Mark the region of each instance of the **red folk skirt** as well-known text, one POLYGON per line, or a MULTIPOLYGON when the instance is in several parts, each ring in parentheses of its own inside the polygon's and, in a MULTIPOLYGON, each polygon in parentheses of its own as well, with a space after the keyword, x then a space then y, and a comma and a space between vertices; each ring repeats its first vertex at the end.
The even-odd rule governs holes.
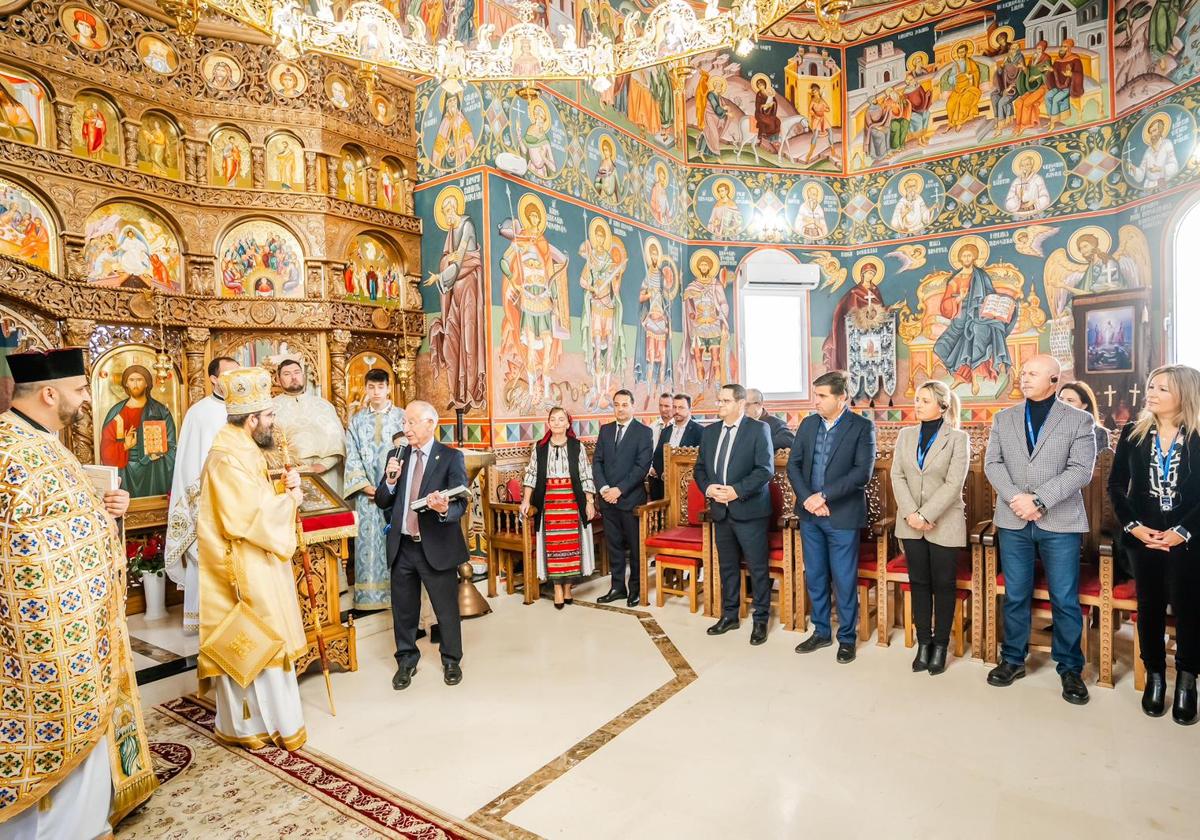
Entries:
POLYGON ((570 478, 551 479, 547 479, 543 516, 543 540, 546 575, 547 580, 560 583, 571 582, 582 577, 582 567, 581 518, 570 478))

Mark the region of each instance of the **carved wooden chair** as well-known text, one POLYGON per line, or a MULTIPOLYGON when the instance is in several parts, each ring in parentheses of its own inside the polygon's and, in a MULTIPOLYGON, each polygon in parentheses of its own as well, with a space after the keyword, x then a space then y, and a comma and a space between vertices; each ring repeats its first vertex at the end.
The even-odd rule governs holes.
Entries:
MULTIPOLYGON (((1102 533, 1107 481, 1112 462, 1112 452, 1107 450, 1101 453, 1093 472, 1093 478, 1083 492, 1089 527, 1083 539, 1079 580, 1079 600, 1085 621, 1084 628, 1085 644, 1091 618, 1099 613, 1101 622, 1101 646, 1104 650, 1103 604, 1106 597, 1103 588, 1099 548, 1104 539, 1102 533)), ((998 644, 1003 612, 999 597, 1005 593, 1004 576, 1000 566, 998 532, 993 523, 980 532, 979 539, 984 555, 984 581, 986 606, 985 661, 990 664, 998 663, 998 644)), ((1033 602, 1049 602, 1050 596, 1044 571, 1037 567, 1034 578, 1033 602)), ((998 503, 993 490, 993 506, 998 503)), ((1104 668, 1104 658, 1102 653, 1100 665, 1104 668)))
MULTIPOLYGON (((1128 615, 1132 621, 1138 608, 1136 586, 1134 579, 1116 583, 1115 542, 1123 532, 1117 521, 1105 481, 1103 496, 1099 501, 1099 507, 1102 512, 1097 541, 1100 576, 1099 639, 1099 667, 1098 686, 1114 687, 1115 637, 1124 615, 1128 615)), ((1109 474, 1116 453, 1108 450, 1100 453, 1100 462, 1105 468, 1105 477, 1109 474)), ((1137 670, 1142 667, 1136 640, 1136 625, 1135 621, 1134 667, 1136 684, 1138 680, 1137 670)), ((1145 685, 1137 685, 1139 691, 1145 685)), ((1144 673, 1140 679, 1144 681, 1144 673)))
MULTIPOLYGON (((780 449, 774 453, 774 473, 769 484, 772 506, 772 510, 768 533, 768 570, 771 581, 779 581, 777 604, 781 624, 788 630, 796 630, 796 620, 795 550, 793 542, 798 533, 791 523, 794 518, 795 494, 787 475, 787 465, 791 449, 780 449)), ((741 586, 740 617, 744 619, 748 614, 748 608, 753 599, 750 591, 749 570, 743 565, 741 572, 741 586)), ((714 547, 714 585, 719 591, 719 568, 714 547)), ((714 605, 714 614, 720 608, 714 605)))
POLYGON ((641 605, 649 605, 649 570, 652 559, 656 567, 657 603, 661 607, 667 594, 687 594, 692 612, 698 610, 700 579, 704 580, 703 593, 704 615, 711 615, 712 575, 711 529, 705 519, 707 503, 693 480, 698 447, 673 448, 668 445, 664 451, 664 479, 666 498, 639 506, 640 576, 641 605), (672 585, 668 577, 678 577, 687 582, 686 587, 681 584, 672 585))
MULTIPOLYGON (((960 553, 956 575, 957 596, 955 626, 955 656, 962 657, 965 653, 965 637, 961 636, 966 627, 970 626, 972 657, 982 658, 983 610, 983 553, 974 551, 970 537, 989 525, 992 512, 993 495, 983 470, 982 450, 977 450, 972 457, 964 489, 968 544, 960 553)), ((914 644, 911 623, 911 599, 907 559, 902 550, 888 561, 881 576, 880 591, 883 595, 878 600, 877 645, 890 645, 891 617, 887 614, 893 602, 889 595, 897 591, 904 597, 905 645, 910 648, 914 644)), ((881 534, 879 540, 886 540, 889 534, 881 534)), ((894 537, 894 523, 890 531, 894 537)))
MULTIPOLYGON (((525 604, 531 604, 540 598, 540 587, 537 576, 536 557, 537 536, 534 523, 537 511, 531 507, 527 517, 520 516, 524 472, 530 456, 531 444, 496 450, 496 462, 487 468, 483 502, 488 558, 488 597, 496 597, 499 572, 504 571, 506 592, 511 595, 522 589, 525 604)), ((608 575, 609 563, 602 523, 598 518, 592 522, 597 572, 608 575)), ((594 443, 589 441, 584 443, 588 458, 592 457, 594 443)))

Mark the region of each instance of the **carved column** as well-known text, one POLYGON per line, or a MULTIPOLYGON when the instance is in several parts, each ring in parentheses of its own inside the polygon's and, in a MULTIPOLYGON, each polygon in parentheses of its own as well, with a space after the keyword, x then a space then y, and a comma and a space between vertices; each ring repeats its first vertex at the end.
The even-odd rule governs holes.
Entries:
POLYGON ((316 152, 307 151, 304 153, 305 163, 305 183, 306 191, 310 193, 318 193, 318 180, 317 157, 316 152))
POLYGON ((253 187, 260 190, 265 188, 265 150, 260 147, 253 147, 251 150, 252 162, 252 177, 253 187))
POLYGON ((414 204, 414 183, 411 178, 405 177, 402 181, 402 191, 401 195, 402 207, 402 212, 407 215, 411 216, 415 215, 414 204))
MULTIPOLYGON (((400 317, 404 319, 406 330, 402 340, 396 343, 399 355, 394 366, 397 378, 397 383, 400 394, 400 405, 406 405, 412 400, 416 398, 415 387, 415 377, 416 357, 422 341, 422 334, 419 327, 414 331, 415 324, 410 312, 401 312, 400 317)), ((421 313, 415 313, 419 318, 421 313)))
POLYGON ((84 253, 85 241, 82 237, 67 235, 63 235, 63 244, 66 266, 66 276, 70 279, 86 279, 87 268, 84 253))
POLYGON ((187 256, 186 263, 185 289, 188 294, 197 295, 215 295, 214 278, 216 271, 214 258, 206 256, 187 256))
POLYGON ((72 145, 72 128, 74 108, 72 104, 63 102, 55 103, 57 147, 60 152, 70 152, 72 145))
POLYGON ((347 349, 352 336, 348 330, 340 329, 333 329, 329 335, 329 341, 332 402, 343 424, 348 423, 347 392, 347 349))
POLYGON ((207 157, 206 153, 207 145, 204 141, 188 139, 185 140, 186 158, 185 162, 187 180, 192 183, 199 184, 206 184, 207 157))
POLYGON ((371 207, 378 206, 378 169, 367 169, 367 202, 371 207))
POLYGON ((138 142, 139 126, 131 122, 127 121, 122 124, 124 136, 124 151, 125 165, 131 168, 136 168, 139 159, 138 142))
POLYGON ((328 194, 332 197, 337 197, 338 193, 338 158, 327 155, 326 160, 328 187, 328 194))
POLYGON ((205 382, 207 377, 206 363, 205 359, 210 337, 210 331, 206 328, 189 327, 185 332, 183 344, 186 363, 186 371, 189 405, 194 404, 206 396, 205 382))
MULTIPOLYGON (((72 424, 70 434, 70 449, 82 463, 93 463, 93 424, 91 403, 85 403, 81 410, 79 418, 72 424)), ((85 365, 90 369, 91 362, 89 346, 92 333, 96 325, 95 321, 82 319, 66 319, 64 327, 64 338, 66 346, 83 348, 85 365)))

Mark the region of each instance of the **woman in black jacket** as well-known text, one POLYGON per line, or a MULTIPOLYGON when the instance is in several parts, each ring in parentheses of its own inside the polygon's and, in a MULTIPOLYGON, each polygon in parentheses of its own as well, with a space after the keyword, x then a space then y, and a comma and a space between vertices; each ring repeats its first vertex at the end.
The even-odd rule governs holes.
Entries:
POLYGON ((1189 726, 1197 721, 1197 673, 1200 669, 1200 546, 1192 540, 1200 540, 1200 370, 1173 364, 1152 371, 1146 389, 1146 406, 1136 421, 1124 427, 1118 443, 1108 486, 1116 515, 1124 530, 1124 541, 1133 558, 1137 592, 1140 653, 1148 674, 1142 705, 1147 715, 1158 716, 1165 712, 1165 619, 1168 602, 1176 621, 1176 687, 1172 712, 1175 722, 1189 726))

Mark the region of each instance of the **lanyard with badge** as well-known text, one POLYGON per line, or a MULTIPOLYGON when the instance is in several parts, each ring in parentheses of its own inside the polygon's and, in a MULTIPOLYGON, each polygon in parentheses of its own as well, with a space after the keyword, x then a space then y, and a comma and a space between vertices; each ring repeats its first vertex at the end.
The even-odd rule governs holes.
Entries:
POLYGON ((1025 421, 1027 438, 1030 448, 1036 447, 1041 428, 1035 430, 1032 421, 1030 402, 1026 401, 1025 414, 1025 421))
POLYGON ((920 469, 924 469, 926 457, 933 444, 936 440, 940 432, 940 428, 929 437, 927 442, 923 446, 918 440, 917 457, 917 462, 920 469))
POLYGON ((1174 507, 1173 498, 1174 494, 1168 485, 1172 462, 1179 444, 1180 430, 1178 428, 1166 453, 1164 454, 1161 447, 1161 440, 1156 429, 1154 437, 1155 456, 1160 480, 1160 509, 1165 512, 1171 511, 1174 507))

